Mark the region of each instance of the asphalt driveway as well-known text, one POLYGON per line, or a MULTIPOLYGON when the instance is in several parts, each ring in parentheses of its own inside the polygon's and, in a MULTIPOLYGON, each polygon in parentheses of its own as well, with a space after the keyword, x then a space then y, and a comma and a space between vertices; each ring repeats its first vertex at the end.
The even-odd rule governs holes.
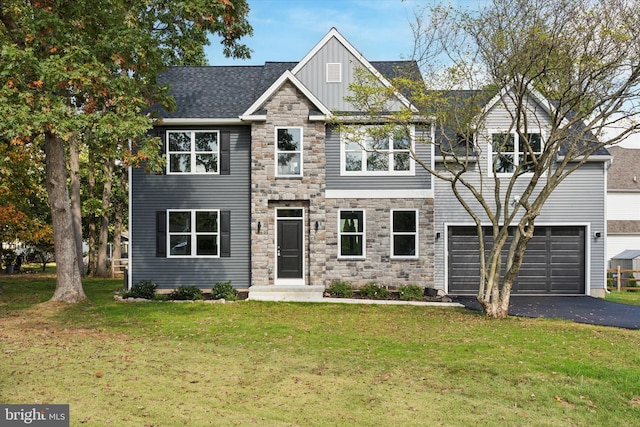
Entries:
MULTIPOLYGON (((510 300, 509 315, 536 318, 540 317, 547 318, 559 318, 582 323, 623 328, 636 330, 640 329, 640 306, 636 306, 616 303, 597 298, 585 296, 521 296, 513 295, 510 300)), ((474 297, 457 297, 453 300, 462 304, 467 308, 475 310, 481 310, 481 306, 474 297)))

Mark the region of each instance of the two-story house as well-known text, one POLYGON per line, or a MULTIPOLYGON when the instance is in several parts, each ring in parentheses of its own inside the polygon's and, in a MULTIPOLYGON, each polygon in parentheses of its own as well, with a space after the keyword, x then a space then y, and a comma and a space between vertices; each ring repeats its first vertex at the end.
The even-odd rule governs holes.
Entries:
MULTIPOLYGON (((477 245, 469 217, 455 199, 447 183, 437 181, 410 157, 412 149, 421 161, 437 167, 438 157, 433 145, 419 142, 433 138, 431 126, 417 123, 409 131, 358 144, 340 132, 333 120, 337 111, 358 126, 368 126, 357 118, 363 115, 344 99, 358 68, 366 69, 386 86, 399 68, 416 67, 408 61, 369 62, 337 30, 333 29, 301 61, 294 63, 268 62, 262 66, 175 67, 163 74, 161 82, 170 83, 178 108, 172 112, 162 112, 154 133, 162 139, 167 162, 163 174, 150 174, 141 169, 130 170, 130 264, 128 286, 142 280, 154 280, 161 289, 193 284, 208 290, 215 282, 230 281, 236 288, 248 288, 250 298, 272 300, 318 300, 332 280, 346 280, 357 286, 372 282, 387 285, 415 284, 439 288, 449 293, 473 293, 477 286, 477 245)), ((604 295, 604 239, 592 236, 604 232, 605 158, 599 157, 576 172, 553 196, 538 222, 540 228, 525 264, 522 285, 514 291, 531 294, 573 294, 604 295)), ((497 102, 487 108, 488 129, 499 130, 506 115, 497 102)), ((400 93, 390 108, 412 107, 400 93)), ((478 158, 478 167, 486 167, 487 158, 478 158)))

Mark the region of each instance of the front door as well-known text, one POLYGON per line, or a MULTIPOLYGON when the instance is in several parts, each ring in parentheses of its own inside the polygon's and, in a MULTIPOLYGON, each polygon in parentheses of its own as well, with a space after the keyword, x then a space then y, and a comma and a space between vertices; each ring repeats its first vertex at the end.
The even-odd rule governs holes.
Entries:
POLYGON ((277 209, 276 213, 277 219, 277 237, 276 241, 277 245, 277 278, 280 283, 303 284, 303 260, 304 256, 303 243, 303 210, 298 208, 287 208, 285 209, 277 209))

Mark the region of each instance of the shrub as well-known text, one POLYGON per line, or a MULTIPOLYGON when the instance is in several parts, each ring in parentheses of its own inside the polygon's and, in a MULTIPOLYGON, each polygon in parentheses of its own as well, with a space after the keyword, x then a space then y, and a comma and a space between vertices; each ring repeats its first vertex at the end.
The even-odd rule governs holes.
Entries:
POLYGON ((131 290, 127 291, 122 294, 123 298, 133 298, 154 299, 155 295, 155 291, 157 287, 157 284, 149 280, 144 281, 140 281, 132 286, 131 290))
POLYGON ((633 273, 629 273, 629 278, 627 282, 627 287, 636 287, 638 286, 637 282, 633 273))
POLYGON ((398 288, 398 294, 400 299, 406 301, 418 301, 423 299, 424 289, 416 285, 411 284, 409 285, 403 285, 398 288))
POLYGON ((177 289, 173 290, 168 296, 168 299, 173 300, 198 300, 202 299, 202 291, 198 287, 194 286, 180 285, 177 289))
POLYGON ((344 298, 348 298, 353 296, 353 291, 351 283, 349 282, 333 281, 328 288, 328 292, 331 297, 344 298))
POLYGON ((232 285, 230 281, 225 282, 219 282, 214 285, 211 292, 211 298, 215 300, 222 299, 233 301, 237 299, 238 292, 232 285))
POLYGON ((387 299, 391 296, 389 290, 382 286, 374 283, 370 283, 361 287, 359 290, 362 297, 370 299, 387 299))

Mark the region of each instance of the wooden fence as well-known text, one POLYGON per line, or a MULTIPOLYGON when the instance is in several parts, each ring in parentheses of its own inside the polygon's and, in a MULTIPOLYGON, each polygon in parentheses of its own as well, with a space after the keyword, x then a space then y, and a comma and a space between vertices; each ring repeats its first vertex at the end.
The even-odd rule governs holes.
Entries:
POLYGON ((122 259, 113 259, 111 262, 111 277, 114 278, 122 276, 124 276, 125 269, 126 269, 128 265, 128 261, 127 257, 122 259))
POLYGON ((615 269, 607 269, 607 286, 610 290, 612 289, 632 291, 640 291, 640 287, 638 285, 640 281, 640 270, 629 270, 623 269, 619 266, 615 269), (633 278, 629 278, 629 274, 633 274, 633 278), (621 277, 626 273, 628 273, 626 277, 621 277), (623 287, 623 283, 625 284, 623 287))

